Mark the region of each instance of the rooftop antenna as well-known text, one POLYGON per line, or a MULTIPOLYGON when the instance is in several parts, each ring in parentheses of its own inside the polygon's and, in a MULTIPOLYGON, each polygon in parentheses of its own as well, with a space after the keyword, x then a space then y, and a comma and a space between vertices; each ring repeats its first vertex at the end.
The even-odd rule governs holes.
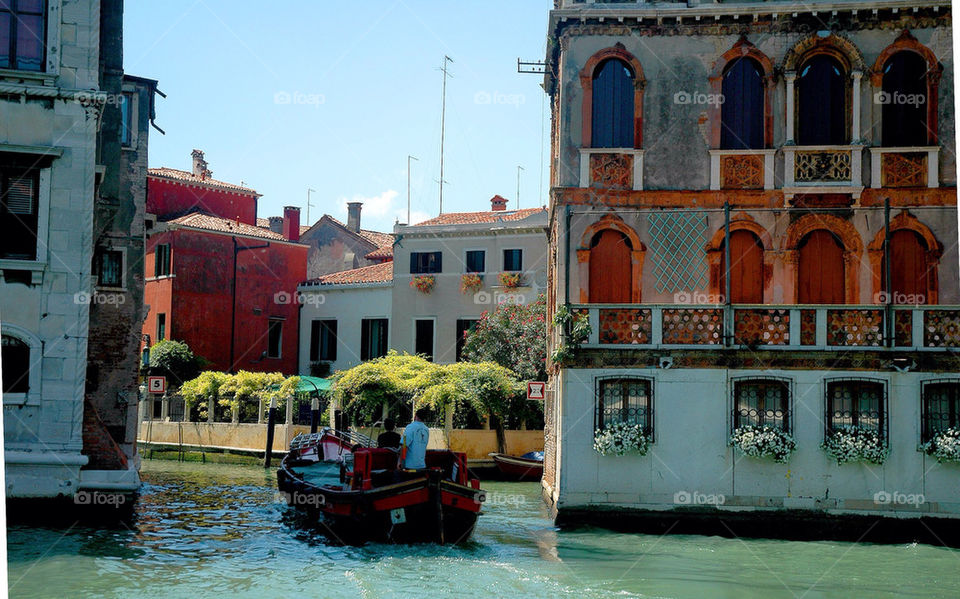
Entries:
POLYGON ((442 97, 441 126, 440 161, 439 196, 439 213, 443 214, 443 200, 444 170, 444 152, 445 130, 445 111, 446 89, 447 76, 453 77, 449 73, 447 64, 455 61, 445 54, 441 70, 443 74, 442 97))
POLYGON ((522 166, 518 165, 517 168, 517 196, 516 194, 517 202, 517 209, 520 210, 520 191, 521 171, 526 170, 522 166))
POLYGON ((408 206, 407 215, 407 224, 411 225, 411 179, 411 160, 419 161, 418 159, 411 155, 407 155, 407 202, 408 206))
POLYGON ((315 192, 317 191, 311 188, 308 188, 307 193, 307 201, 306 205, 307 211, 307 220, 306 224, 309 226, 311 224, 310 217, 310 209, 312 205, 310 201, 310 196, 311 192, 315 192))

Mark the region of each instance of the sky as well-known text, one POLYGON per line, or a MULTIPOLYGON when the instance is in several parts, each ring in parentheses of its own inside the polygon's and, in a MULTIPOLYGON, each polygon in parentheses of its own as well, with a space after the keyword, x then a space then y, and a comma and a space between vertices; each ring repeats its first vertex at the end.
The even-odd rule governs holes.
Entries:
POLYGON ((345 221, 347 201, 363 201, 362 228, 390 231, 395 221, 407 222, 407 156, 411 154, 411 221, 416 223, 439 213, 441 91, 443 55, 450 56, 446 111, 444 212, 490 210, 490 198, 497 194, 509 199, 511 209, 517 207, 517 174, 520 165, 520 207, 535 207, 548 202, 549 106, 541 86, 543 76, 517 73, 517 59, 544 60, 549 0, 366 0, 359 2, 276 0, 268 3, 245 0, 129 0, 125 3, 124 68, 128 74, 157 79, 166 98, 157 97, 157 124, 166 134, 150 131, 149 165, 191 170, 191 149, 203 149, 215 179, 249 185, 261 193, 257 216, 281 215, 283 205, 301 206, 301 223, 307 223, 307 190, 312 188, 310 222, 327 213, 345 221))

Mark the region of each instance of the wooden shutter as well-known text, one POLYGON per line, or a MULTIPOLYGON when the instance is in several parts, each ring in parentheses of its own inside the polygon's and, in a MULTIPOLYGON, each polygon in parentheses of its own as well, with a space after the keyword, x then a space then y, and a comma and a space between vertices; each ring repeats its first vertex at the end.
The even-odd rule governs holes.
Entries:
POLYGON ((616 230, 603 230, 594 237, 593 246, 590 251, 589 284, 589 303, 631 303, 632 279, 631 248, 630 243, 626 236, 616 230))
POLYGON ((844 250, 842 245, 833 234, 825 230, 816 230, 807 235, 801 243, 799 251, 798 278, 798 302, 802 304, 845 304, 845 276, 843 254, 844 250))
MULTIPOLYGON (((754 233, 744 230, 738 230, 731 233, 730 237, 731 275, 731 303, 758 304, 763 303, 764 265, 762 244, 754 233)), ((721 267, 719 293, 726 294, 726 269, 721 267)))
POLYGON ((926 261, 926 249, 925 244, 918 234, 909 230, 896 230, 891 235, 890 253, 892 266, 891 271, 892 292, 906 296, 913 296, 913 300, 925 300, 917 303, 927 303, 928 283, 928 269, 926 261))

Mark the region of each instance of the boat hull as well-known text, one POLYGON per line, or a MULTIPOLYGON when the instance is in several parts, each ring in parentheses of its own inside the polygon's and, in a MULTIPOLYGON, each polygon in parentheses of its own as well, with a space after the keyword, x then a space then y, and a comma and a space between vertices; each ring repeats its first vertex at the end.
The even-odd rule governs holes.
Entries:
POLYGON ((496 466, 501 474, 505 477, 513 480, 528 481, 538 481, 542 478, 543 472, 543 462, 504 454, 491 454, 496 466))

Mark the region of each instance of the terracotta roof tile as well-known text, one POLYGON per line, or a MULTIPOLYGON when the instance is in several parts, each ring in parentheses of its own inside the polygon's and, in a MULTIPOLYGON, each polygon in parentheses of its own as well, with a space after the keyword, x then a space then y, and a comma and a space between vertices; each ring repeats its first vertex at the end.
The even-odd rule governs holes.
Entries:
POLYGON ((186 227, 220 232, 237 234, 281 241, 287 241, 282 235, 261 227, 196 212, 172 220, 167 222, 186 227))
POLYGON ((393 276, 393 262, 385 262, 385 263, 349 270, 329 274, 304 282, 308 285, 325 285, 348 284, 381 283, 392 281, 393 276))
POLYGON ((367 259, 393 259, 393 250, 392 245, 378 248, 368 253, 364 257, 367 259))
POLYGON ((519 221, 540 213, 546 213, 546 208, 541 207, 509 211, 497 211, 450 213, 446 213, 434 218, 412 225, 417 227, 424 226, 432 226, 474 224, 519 221))
POLYGON ((152 176, 166 178, 193 184, 258 196, 260 195, 254 189, 214 179, 202 179, 196 176, 191 172, 165 167, 148 169, 148 174, 152 176))

